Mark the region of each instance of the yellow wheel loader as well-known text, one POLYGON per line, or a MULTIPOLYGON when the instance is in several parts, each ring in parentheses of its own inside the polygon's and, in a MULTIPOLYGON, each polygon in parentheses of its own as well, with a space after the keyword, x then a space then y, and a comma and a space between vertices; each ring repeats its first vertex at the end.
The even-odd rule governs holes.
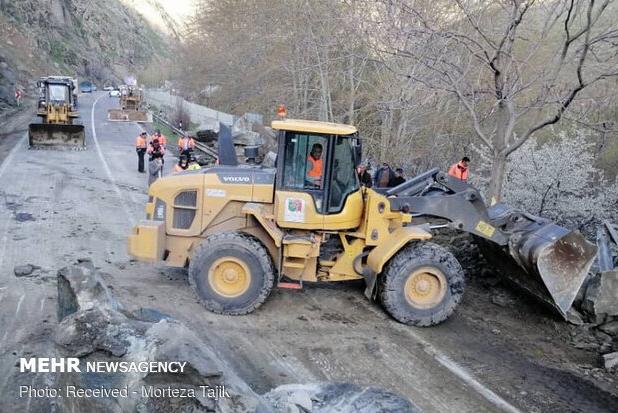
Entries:
POLYGON ((494 250, 488 252, 515 266, 526 289, 533 290, 565 315, 584 279, 595 255, 595 247, 581 236, 537 217, 499 205, 487 208, 475 187, 435 170, 431 170, 396 187, 384 190, 361 187, 355 169, 361 158, 361 141, 354 126, 321 122, 287 119, 272 122, 272 128, 278 132, 278 152, 276 170, 254 165, 236 165, 229 129, 222 125, 219 137, 219 165, 197 171, 180 173, 157 180, 150 187, 145 220, 135 227, 129 238, 129 253, 140 260, 188 268, 190 283, 205 307, 214 313, 238 315, 252 312, 266 300, 273 287, 302 288, 303 283, 365 279, 367 297, 380 302, 389 314, 402 323, 420 326, 436 325, 450 316, 461 299, 464 289, 464 274, 459 262, 448 249, 431 242, 433 230, 446 227, 473 234, 494 250))
POLYGON ((72 77, 55 76, 41 77, 37 83, 39 90, 39 97, 37 115, 42 119, 42 123, 34 123, 29 125, 29 148, 66 147, 81 149, 85 149, 85 135, 84 126, 74 123, 79 116, 76 106, 75 93, 75 81, 72 77))
POLYGON ((110 109, 108 112, 108 120, 113 121, 124 121, 147 122, 152 122, 152 116, 148 111, 143 109, 143 90, 133 85, 125 85, 120 87, 120 95, 119 99, 120 109, 110 109))

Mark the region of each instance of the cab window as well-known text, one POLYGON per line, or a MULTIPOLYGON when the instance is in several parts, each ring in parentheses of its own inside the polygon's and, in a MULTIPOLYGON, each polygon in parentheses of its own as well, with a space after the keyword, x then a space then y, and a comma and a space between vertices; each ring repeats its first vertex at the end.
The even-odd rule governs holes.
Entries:
POLYGON ((283 172, 283 186, 288 189, 305 190, 321 190, 324 186, 324 175, 326 163, 326 156, 327 140, 324 136, 288 132, 286 137, 285 158, 283 172))
POLYGON ((348 195, 359 189, 358 177, 355 171, 354 156, 354 151, 350 137, 345 137, 337 136, 335 142, 332 178, 330 182, 330 189, 328 211, 330 213, 335 213, 341 211, 348 195))

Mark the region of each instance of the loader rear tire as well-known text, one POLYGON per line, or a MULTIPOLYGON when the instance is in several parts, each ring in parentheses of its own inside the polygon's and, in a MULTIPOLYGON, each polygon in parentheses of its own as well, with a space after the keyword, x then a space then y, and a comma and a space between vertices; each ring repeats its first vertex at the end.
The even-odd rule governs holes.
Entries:
POLYGON ((229 315, 244 315, 252 312, 264 302, 273 288, 275 276, 271 258, 266 249, 259 241, 249 235, 237 232, 229 232, 210 236, 201 242, 195 250, 189 265, 189 281, 199 298, 201 303, 211 312, 229 315))
POLYGON ((383 306, 390 315, 401 323, 423 327, 439 324, 450 316, 463 297, 465 279, 462 267, 452 253, 440 246, 429 242, 415 242, 409 244, 399 251, 387 264, 381 276, 380 295, 383 306))

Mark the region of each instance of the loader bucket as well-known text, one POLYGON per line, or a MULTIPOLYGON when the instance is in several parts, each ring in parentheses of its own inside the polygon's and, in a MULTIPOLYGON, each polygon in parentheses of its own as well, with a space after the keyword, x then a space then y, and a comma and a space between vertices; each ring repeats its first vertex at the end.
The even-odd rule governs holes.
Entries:
POLYGON ((108 112, 108 120, 113 121, 138 122, 146 123, 147 122, 152 122, 152 116, 149 112, 145 111, 132 110, 126 109, 127 110, 117 109, 110 109, 108 112))
POLYGON ((513 234, 510 239, 508 248, 503 248, 484 240, 479 243, 485 257, 493 264, 501 270, 508 279, 535 296, 554 307, 565 319, 572 304, 587 275, 596 255, 596 246, 585 239, 583 235, 577 232, 573 232, 552 223, 540 221, 531 225, 532 229, 528 228, 513 234))
POLYGON ((37 123, 29 125, 29 146, 33 148, 54 147, 62 147, 82 149, 85 148, 85 133, 83 125, 61 124, 53 124, 37 123))

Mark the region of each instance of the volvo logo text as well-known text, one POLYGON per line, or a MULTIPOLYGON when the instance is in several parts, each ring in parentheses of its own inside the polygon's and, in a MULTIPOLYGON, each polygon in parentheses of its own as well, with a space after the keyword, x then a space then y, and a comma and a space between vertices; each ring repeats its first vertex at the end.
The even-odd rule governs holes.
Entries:
POLYGON ((245 183, 249 183, 251 180, 249 176, 223 176, 222 178, 224 182, 230 182, 245 183))

